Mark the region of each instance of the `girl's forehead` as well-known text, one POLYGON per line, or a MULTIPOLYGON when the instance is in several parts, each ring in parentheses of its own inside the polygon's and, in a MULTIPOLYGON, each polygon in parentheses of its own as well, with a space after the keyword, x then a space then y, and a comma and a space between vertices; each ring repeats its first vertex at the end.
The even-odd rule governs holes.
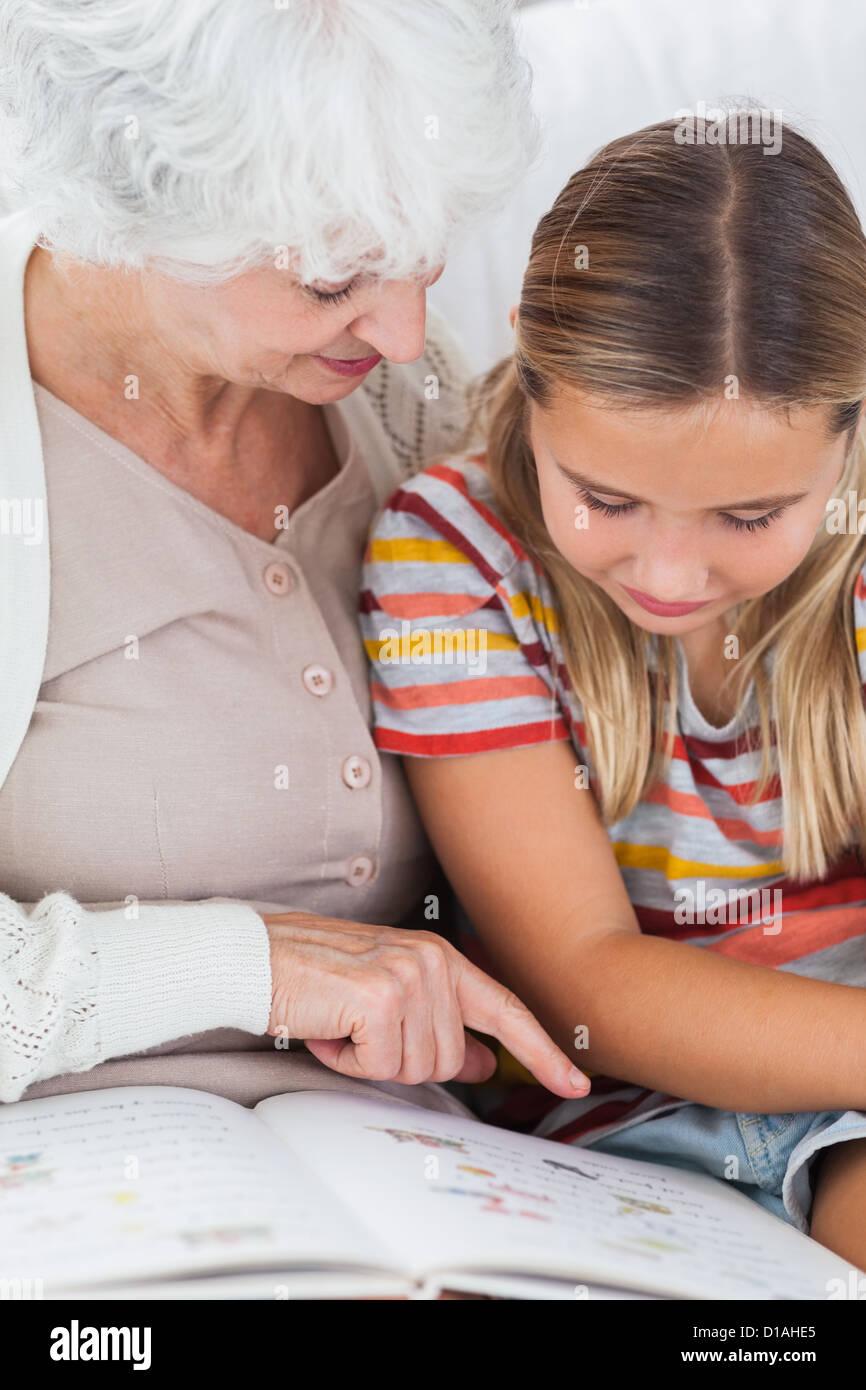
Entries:
POLYGON ((683 489, 699 506, 706 493, 706 505, 729 505, 738 499, 808 491, 822 481, 825 471, 844 456, 845 436, 827 434, 827 407, 820 406, 783 413, 752 402, 737 400, 717 402, 698 408, 661 410, 609 405, 601 406, 562 392, 543 407, 533 403, 530 428, 532 444, 565 472, 578 472, 586 482, 605 483, 610 491, 647 496, 663 482, 666 488, 683 489))
POLYGON ((532 429, 547 438, 568 437, 587 441, 613 439, 639 447, 654 439, 697 446, 737 438, 756 447, 831 447, 837 437, 828 434, 829 412, 827 406, 792 407, 787 410, 753 401, 721 398, 688 405, 654 406, 618 402, 611 397, 603 402, 572 392, 557 392, 543 405, 531 402, 530 417, 532 429))

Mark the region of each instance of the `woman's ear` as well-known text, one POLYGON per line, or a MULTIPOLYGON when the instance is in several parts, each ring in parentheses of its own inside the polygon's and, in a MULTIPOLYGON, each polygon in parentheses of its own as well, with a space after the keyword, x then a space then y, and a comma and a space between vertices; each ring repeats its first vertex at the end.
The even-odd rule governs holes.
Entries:
POLYGON ((518 312, 519 304, 514 304, 509 312, 509 322, 513 330, 514 328, 518 312))

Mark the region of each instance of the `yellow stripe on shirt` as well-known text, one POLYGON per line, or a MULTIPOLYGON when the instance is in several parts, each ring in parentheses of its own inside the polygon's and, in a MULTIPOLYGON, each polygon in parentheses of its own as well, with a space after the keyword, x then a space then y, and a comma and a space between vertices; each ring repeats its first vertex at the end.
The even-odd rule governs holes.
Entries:
POLYGON ((744 866, 712 864, 686 860, 674 855, 664 846, 633 844, 625 842, 613 842, 613 847, 619 867, 650 869, 663 873, 667 878, 736 879, 761 878, 784 872, 784 866, 780 860, 744 866))
POLYGON ((539 596, 527 593, 524 589, 508 597, 511 610, 515 617, 522 618, 531 615, 534 620, 543 624, 548 632, 559 632, 559 620, 557 611, 549 606, 543 604, 539 596))
POLYGON ((368 546, 366 561, 376 563, 400 563, 411 562, 472 564, 469 558, 455 546, 446 540, 434 540, 411 537, 372 540, 368 546))

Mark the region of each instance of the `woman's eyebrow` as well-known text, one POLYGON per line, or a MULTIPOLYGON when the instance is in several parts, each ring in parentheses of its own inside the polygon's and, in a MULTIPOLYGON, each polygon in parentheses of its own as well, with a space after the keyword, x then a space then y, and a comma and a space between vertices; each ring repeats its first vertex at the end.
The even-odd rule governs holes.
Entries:
MULTIPOLYGON (((809 495, 805 490, 798 493, 776 495, 725 504, 719 504, 706 510, 750 510, 771 509, 784 505, 790 505, 809 495)), ((595 491, 637 502, 642 502, 646 500, 590 478, 557 462, 557 469, 571 480, 590 491, 595 491)))

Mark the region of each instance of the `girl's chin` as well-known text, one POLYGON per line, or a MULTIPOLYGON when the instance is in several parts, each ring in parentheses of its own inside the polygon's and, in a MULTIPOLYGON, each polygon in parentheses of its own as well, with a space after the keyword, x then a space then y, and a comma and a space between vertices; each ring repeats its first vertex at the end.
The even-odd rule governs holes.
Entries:
POLYGON ((646 631, 658 635, 667 635, 679 637, 684 637, 712 625, 713 619, 698 621, 694 621, 694 615, 688 615, 684 618, 662 618, 652 614, 635 611, 626 612, 625 608, 621 608, 629 620, 646 631))

